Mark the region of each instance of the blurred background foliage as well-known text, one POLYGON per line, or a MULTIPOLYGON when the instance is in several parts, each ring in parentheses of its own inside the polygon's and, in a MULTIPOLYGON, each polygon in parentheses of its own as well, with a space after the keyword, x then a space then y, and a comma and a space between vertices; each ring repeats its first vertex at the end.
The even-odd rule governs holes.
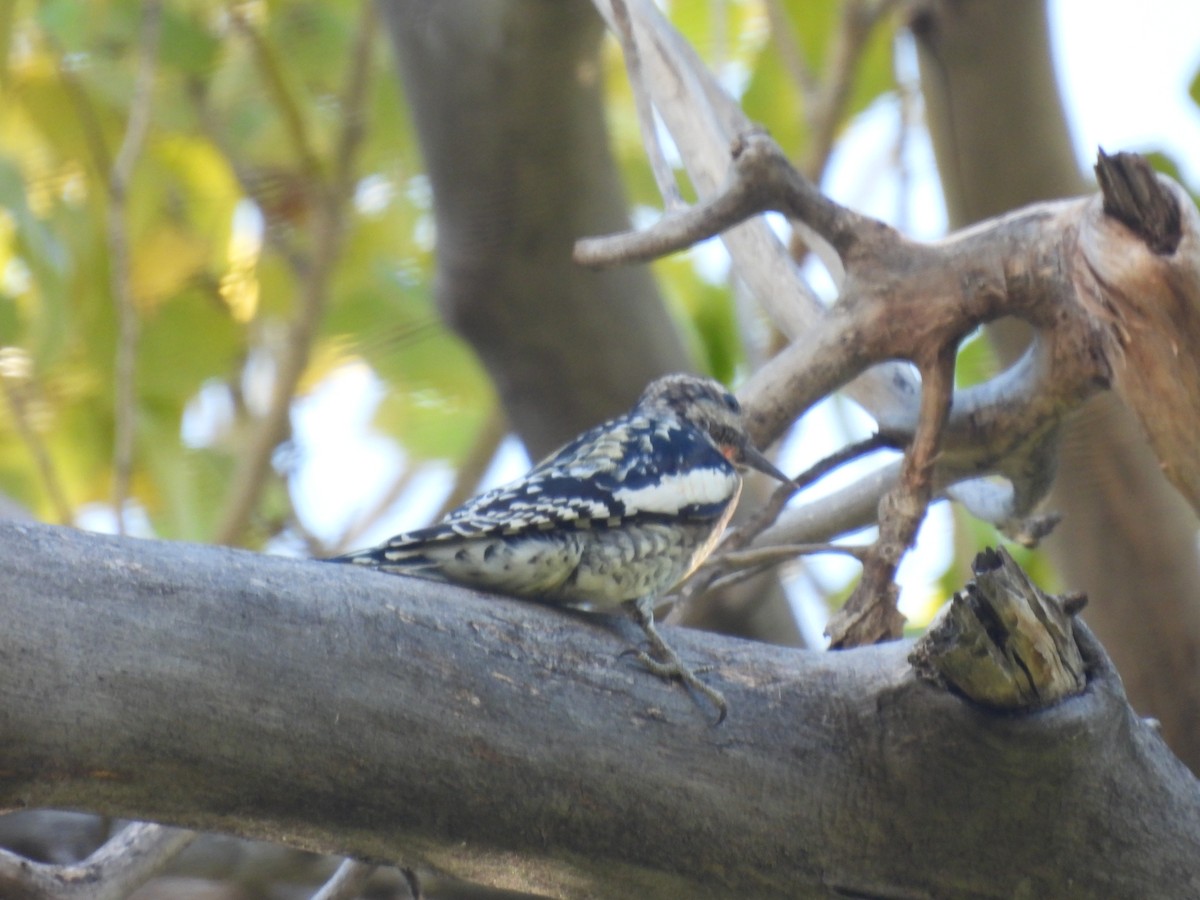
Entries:
MULTIPOLYGON (((432 299, 435 238, 429 187, 386 44, 369 4, 279 0, 266 3, 18 0, 0 8, 0 387, 0 492, 48 522, 323 555, 359 538, 404 499, 431 463, 469 472, 450 492, 455 499, 474 489, 505 434, 493 392, 470 350, 440 323, 432 299), (379 394, 365 435, 326 432, 327 440, 382 439, 394 450, 385 482, 354 484, 341 510, 299 496, 313 479, 343 483, 345 471, 301 478, 315 451, 294 428, 296 405, 341 378, 344 402, 359 404, 367 388, 379 394), (128 144, 132 161, 124 190, 116 166, 128 144), (149 72, 151 90, 139 92, 139 72, 149 72)), ((879 157, 903 169, 905 144, 921 123, 915 87, 897 75, 895 24, 887 17, 847 48, 839 3, 738 2, 669 4, 670 16, 731 90, 809 175, 820 178, 838 141, 865 111, 890 104, 900 124, 879 157)), ((719 249, 708 246, 656 263, 655 272, 699 367, 731 383, 771 352, 775 338, 731 283, 719 249)), ((610 130, 636 223, 656 214, 662 204, 645 156, 625 69, 611 39, 605 53, 610 130)), ((977 523, 960 521, 935 602, 962 582, 971 553, 996 535, 977 523)), ((960 379, 985 378, 996 365, 980 341, 966 349, 960 379)), ((847 432, 863 428, 832 406, 847 432)), ((903 197, 893 219, 908 219, 903 197)))
POLYGON ((430 300, 432 233, 430 203, 415 142, 383 42, 361 4, 184 2, 162 5, 147 128, 119 216, 111 216, 113 159, 132 118, 138 70, 146 42, 142 2, 54 3, 5 3, 0 34, 7 51, 0 87, 0 333, 6 401, 0 421, 0 490, 49 521, 111 523, 168 538, 227 541, 260 547, 291 520, 286 480, 297 453, 276 453, 244 526, 220 535, 234 472, 263 423, 288 356, 304 359, 290 394, 305 396, 341 367, 364 364, 389 386, 373 424, 415 459, 461 459, 493 399, 470 353, 439 324, 430 300), (134 358, 134 452, 127 495, 114 496, 118 357, 124 352, 134 358), (112 245, 115 230, 128 246, 127 297, 114 296, 112 245), (119 345, 119 308, 127 302, 135 311, 138 334, 129 348, 119 345), (338 222, 339 239, 329 241, 327 221, 338 222), (355 41, 364 41, 366 58, 355 57, 355 41))

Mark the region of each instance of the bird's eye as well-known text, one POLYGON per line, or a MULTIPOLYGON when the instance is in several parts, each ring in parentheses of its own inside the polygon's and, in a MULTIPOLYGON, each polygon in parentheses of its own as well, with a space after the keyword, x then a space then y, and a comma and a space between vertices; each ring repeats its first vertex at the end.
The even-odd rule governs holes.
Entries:
POLYGON ((725 392, 722 398, 724 404, 731 412, 740 413, 741 409, 740 405, 736 398, 731 393, 725 392))

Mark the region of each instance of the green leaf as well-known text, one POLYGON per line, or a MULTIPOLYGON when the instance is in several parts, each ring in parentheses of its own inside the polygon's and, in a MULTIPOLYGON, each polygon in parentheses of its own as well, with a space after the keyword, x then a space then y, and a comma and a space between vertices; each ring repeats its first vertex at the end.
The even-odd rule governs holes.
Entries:
POLYGON ((732 292, 726 284, 715 284, 700 277, 692 260, 686 255, 667 258, 656 264, 655 270, 666 293, 671 309, 684 328, 694 356, 705 371, 725 383, 732 383, 738 367, 744 359, 740 330, 737 321, 732 292))
POLYGON ((215 68, 222 45, 208 29, 193 17, 185 14, 172 3, 168 3, 163 6, 159 57, 163 65, 190 75, 205 76, 215 68))
POLYGON ((1184 182, 1179 165, 1170 155, 1161 151, 1147 151, 1142 154, 1147 160, 1155 171, 1168 176, 1182 184, 1184 182))
POLYGON ((7 63, 9 57, 17 4, 16 0, 0 0, 0 63, 0 87, 7 87, 9 82, 9 67, 7 63))
POLYGON ((768 41, 763 47, 756 61, 751 78, 743 97, 743 108, 751 119, 765 126, 782 149, 792 158, 801 158, 807 149, 810 138, 804 114, 804 100, 796 81, 783 65, 776 41, 768 41))
POLYGON ((76 48, 85 44, 90 21, 95 18, 95 11, 89 8, 90 4, 73 2, 69 0, 48 0, 39 5, 36 13, 38 24, 53 38, 56 43, 65 48, 76 48))
POLYGON ((991 344, 981 332, 977 331, 962 342, 956 361, 955 372, 955 388, 962 388, 982 383, 996 374, 998 370, 998 360, 991 344))
POLYGON ((235 374, 238 360, 245 352, 245 334, 216 296, 198 287, 192 287, 163 303, 154 310, 143 314, 142 332, 138 348, 138 368, 139 394, 143 401, 181 414, 184 407, 207 379, 235 374))
POLYGON ((149 407, 139 419, 138 446, 140 469, 144 476, 135 482, 135 495, 146 510, 157 535, 176 540, 207 541, 215 530, 227 487, 236 461, 235 456, 215 450, 187 448, 180 441, 180 416, 177 410, 149 407))

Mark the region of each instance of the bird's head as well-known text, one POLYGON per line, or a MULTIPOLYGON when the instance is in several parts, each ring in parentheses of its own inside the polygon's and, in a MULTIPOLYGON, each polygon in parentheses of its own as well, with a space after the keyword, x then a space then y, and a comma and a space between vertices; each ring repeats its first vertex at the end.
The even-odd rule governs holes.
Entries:
POLYGON ((735 396, 715 380, 687 374, 674 374, 662 377, 649 384, 638 401, 637 407, 646 413, 661 409, 695 426, 708 435, 723 456, 736 466, 754 468, 784 483, 790 483, 790 479, 780 471, 755 447, 746 430, 740 405, 735 396))

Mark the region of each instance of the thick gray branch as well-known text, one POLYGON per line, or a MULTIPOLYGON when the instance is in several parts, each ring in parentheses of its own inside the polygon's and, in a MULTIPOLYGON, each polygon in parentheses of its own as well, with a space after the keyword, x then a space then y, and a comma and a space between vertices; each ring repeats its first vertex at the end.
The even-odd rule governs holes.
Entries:
POLYGON ((42 525, 0 523, 0 654, 6 681, 0 700, 0 805, 67 806, 265 838, 409 865, 425 863, 477 880, 559 896, 947 896, 1141 896, 1151 883, 1158 897, 1195 896, 1200 880, 1194 849, 1200 830, 1200 788, 1151 730, 1131 713, 1100 649, 1084 641, 1090 684, 1082 696, 1033 716, 988 714, 914 678, 905 660, 906 642, 836 654, 792 651, 674 629, 669 636, 689 661, 716 665, 711 677, 732 703, 730 721, 714 730, 680 688, 658 682, 617 656, 625 644, 594 618, 352 568, 178 544, 100 537, 42 525))

